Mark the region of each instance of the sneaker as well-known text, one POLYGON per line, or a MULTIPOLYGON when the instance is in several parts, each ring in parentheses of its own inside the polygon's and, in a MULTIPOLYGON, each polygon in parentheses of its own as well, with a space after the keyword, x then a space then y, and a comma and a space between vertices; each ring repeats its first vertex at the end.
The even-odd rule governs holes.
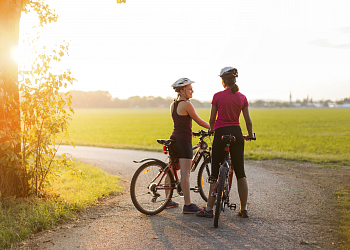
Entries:
POLYGON ((167 203, 166 209, 169 208, 174 208, 179 206, 180 205, 172 200, 169 200, 168 205, 167 203))
POLYGON ((200 209, 197 205, 196 205, 192 203, 191 205, 184 205, 183 209, 183 213, 186 214, 195 213, 201 210, 200 209))
POLYGON ((196 214, 196 216, 201 217, 211 218, 215 215, 213 215, 213 210, 208 211, 207 212, 206 207, 202 207, 196 214))
POLYGON ((248 214, 247 210, 240 210, 237 215, 238 216, 242 217, 243 218, 248 218, 249 217, 248 214))

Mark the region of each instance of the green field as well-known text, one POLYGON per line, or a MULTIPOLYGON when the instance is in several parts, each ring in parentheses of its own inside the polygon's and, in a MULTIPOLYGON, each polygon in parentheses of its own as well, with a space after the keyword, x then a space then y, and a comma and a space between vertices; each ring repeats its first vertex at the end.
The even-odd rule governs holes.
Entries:
MULTIPOLYGON (((257 141, 246 143, 246 159, 273 159, 278 158, 283 159, 321 163, 346 165, 350 165, 350 109, 250 109, 254 131, 257 135, 257 141)), ((168 139, 172 131, 172 122, 169 109, 76 109, 69 129, 71 138, 75 145, 83 145, 144 150, 161 151, 161 146, 157 144, 156 139, 168 139)), ((201 118, 208 121, 210 109, 196 109, 201 118)), ((241 119, 242 130, 246 133, 244 121, 241 119)), ((201 128, 194 123, 193 131, 197 131, 201 128)), ((193 142, 198 141, 194 138, 193 142)))

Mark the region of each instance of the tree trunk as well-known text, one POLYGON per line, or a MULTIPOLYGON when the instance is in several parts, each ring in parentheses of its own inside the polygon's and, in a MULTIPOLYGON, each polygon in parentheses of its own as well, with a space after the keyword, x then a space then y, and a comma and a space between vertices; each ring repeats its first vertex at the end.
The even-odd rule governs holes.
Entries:
MULTIPOLYGON (((6 146, 6 150, 10 144, 14 154, 20 155, 20 120, 19 99, 18 76, 18 65, 12 54, 14 49, 18 47, 19 29, 22 6, 22 0, 0 0, 0 131, 0 159, 9 154, 2 146, 6 146)), ((0 170, 0 196, 16 196, 23 195, 24 183, 24 172, 19 161, 14 161, 13 158, 5 162, 1 161, 0 170)))

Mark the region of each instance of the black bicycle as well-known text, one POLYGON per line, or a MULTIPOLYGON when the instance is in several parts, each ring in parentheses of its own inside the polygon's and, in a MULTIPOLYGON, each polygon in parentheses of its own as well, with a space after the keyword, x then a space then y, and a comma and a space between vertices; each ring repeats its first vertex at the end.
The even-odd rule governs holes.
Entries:
MULTIPOLYGON (((221 211, 224 211, 226 206, 231 209, 236 210, 236 204, 230 202, 229 196, 232 184, 233 175, 234 171, 231 165, 230 156, 229 152, 231 143, 234 143, 236 140, 235 136, 229 135, 223 135, 221 139, 224 140, 226 144, 225 149, 225 160, 220 164, 219 175, 218 179, 214 186, 213 191, 211 195, 216 197, 216 203, 214 221, 214 227, 218 228, 218 223, 221 211)), ((246 140, 256 140, 256 134, 254 133, 253 137, 246 140)))
MULTIPOLYGON (((159 213, 164 210, 168 202, 173 196, 174 189, 176 190, 179 196, 183 196, 181 185, 177 172, 180 168, 179 164, 179 160, 173 148, 174 140, 171 139, 163 140, 158 139, 157 142, 163 145, 163 150, 165 154, 169 154, 168 163, 166 163, 158 159, 150 158, 144 159, 140 161, 133 161, 136 163, 143 163, 136 171, 132 179, 130 187, 130 193, 133 204, 141 213, 148 215, 154 215, 159 213)), ((193 132, 193 136, 199 137, 199 141, 197 145, 193 146, 193 151, 197 150, 192 161, 191 172, 194 172, 203 158, 203 162, 198 172, 197 181, 197 186, 189 189, 195 192, 199 192, 202 198, 207 202, 207 195, 209 191, 209 180, 211 168, 211 159, 210 152, 211 148, 205 140, 206 136, 210 139, 211 133, 202 130, 198 132, 193 132)))

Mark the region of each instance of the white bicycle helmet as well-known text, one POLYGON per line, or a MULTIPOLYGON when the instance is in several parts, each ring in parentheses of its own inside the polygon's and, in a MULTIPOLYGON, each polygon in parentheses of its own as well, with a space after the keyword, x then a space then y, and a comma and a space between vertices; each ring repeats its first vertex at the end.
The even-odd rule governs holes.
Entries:
POLYGON ((226 67, 225 66, 222 70, 221 68, 220 75, 218 76, 222 77, 223 75, 232 73, 235 77, 238 77, 238 73, 237 69, 230 66, 226 67))
POLYGON ((195 82, 187 78, 181 78, 179 79, 171 85, 174 89, 180 87, 182 87, 193 83, 195 82))

